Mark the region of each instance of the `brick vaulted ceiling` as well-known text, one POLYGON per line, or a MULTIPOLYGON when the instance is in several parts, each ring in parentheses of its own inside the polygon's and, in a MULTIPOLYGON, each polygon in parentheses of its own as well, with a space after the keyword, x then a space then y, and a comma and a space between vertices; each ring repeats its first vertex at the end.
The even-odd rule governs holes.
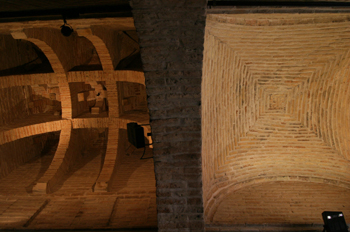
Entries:
MULTIPOLYGON (((282 220, 268 212, 264 218, 267 208, 260 209, 257 198, 251 198, 242 209, 230 202, 243 200, 237 196, 244 194, 245 189, 253 188, 245 192, 258 191, 267 186, 273 192, 278 184, 286 196, 289 189, 280 185, 286 183, 294 184, 292 188, 300 188, 299 183, 304 183, 301 188, 305 190, 318 189, 320 196, 324 191, 318 187, 339 190, 338 194, 343 196, 340 190, 348 191, 350 187, 350 132, 349 127, 350 113, 349 109, 350 97, 350 28, 349 15, 335 14, 283 14, 218 15, 212 14, 207 17, 205 41, 202 93, 202 110, 203 148, 203 186, 206 223, 275 223, 282 220), (239 216, 235 209, 245 215, 245 220, 238 220, 239 216), (248 204, 254 205, 247 217, 248 204)), ((300 218, 294 219, 289 216, 281 221, 292 223, 307 223, 300 218)), ((349 197, 345 195, 346 202, 349 197)))
POLYGON ((33 0, 28 0, 25 5, 21 0, 10 0, 12 1, 5 0, 1 0, 0 12, 16 12, 20 11, 41 10, 45 10, 65 8, 81 7, 92 6, 115 5, 127 5, 129 4, 128 0, 102 0, 98 1, 88 0, 82 1, 74 0, 70 1, 56 0, 49 1, 33 0))
POLYGON ((145 87, 145 79, 141 65, 138 39, 132 18, 104 18, 100 19, 73 19, 67 21, 75 31, 68 37, 63 36, 60 31, 61 20, 0 23, 0 210, 0 229, 24 228, 33 229, 103 228, 156 227, 155 177, 152 159, 142 160, 134 155, 139 152, 128 149, 126 124, 130 122, 149 124, 145 87), (131 213, 136 207, 145 209, 136 217, 131 213), (65 214, 62 219, 60 213, 65 214))

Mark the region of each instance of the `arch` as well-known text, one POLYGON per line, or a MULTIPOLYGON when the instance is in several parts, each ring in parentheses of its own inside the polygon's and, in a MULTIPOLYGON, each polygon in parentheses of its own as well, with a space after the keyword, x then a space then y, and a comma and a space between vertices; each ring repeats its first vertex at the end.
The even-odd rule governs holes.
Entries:
POLYGON ((116 118, 120 117, 120 111, 121 113, 120 106, 120 102, 118 90, 117 86, 116 81, 107 81, 106 83, 107 93, 107 97, 109 105, 109 118, 116 118))
MULTIPOLYGON (((49 59, 48 55, 54 54, 59 62, 63 69, 63 73, 67 72, 80 63, 84 62, 78 51, 80 45, 81 44, 77 43, 78 38, 77 33, 74 32, 68 37, 63 36, 59 28, 43 27, 45 28, 26 28, 22 30, 30 41, 31 40, 36 44, 36 41, 43 41, 47 46, 51 48, 52 52, 45 54, 49 59)), ((89 46, 82 41, 78 41, 84 44, 87 48, 89 46)), ((87 39, 86 41, 90 43, 87 39)), ((41 49, 41 47, 37 45, 41 49)))
MULTIPOLYGON (((91 41, 97 50, 101 63, 103 67, 103 71, 83 72, 85 71, 72 72, 66 73, 69 69, 65 61, 66 66, 60 61, 59 56, 43 39, 49 39, 51 43, 54 39, 47 35, 39 35, 38 29, 26 29, 25 33, 22 31, 12 32, 12 36, 16 39, 25 39, 33 43, 41 49, 48 59, 51 64, 54 74, 49 76, 49 80, 45 79, 46 76, 28 75, 15 76, 13 83, 9 78, 2 80, 7 86, 16 85, 21 85, 28 82, 37 84, 41 82, 48 83, 54 82, 58 83, 60 93, 62 109, 62 120, 59 121, 61 133, 58 147, 53 160, 49 168, 41 179, 37 183, 33 189, 34 192, 49 193, 56 185, 67 170, 68 165, 67 161, 71 155, 68 151, 73 128, 89 128, 93 127, 104 128, 109 127, 109 132, 107 150, 103 166, 98 179, 95 185, 95 191, 108 191, 108 183, 112 175, 118 154, 119 129, 126 129, 126 124, 131 121, 125 118, 120 118, 119 94, 116 82, 121 81, 133 82, 145 85, 145 78, 143 72, 133 71, 114 71, 112 59, 106 46, 100 38, 92 34, 92 30, 78 30, 79 35, 83 35, 91 41), (109 103, 109 118, 90 118, 72 119, 72 100, 69 86, 69 82, 77 82, 81 81, 106 81, 107 92, 109 103), (41 38, 34 38, 37 34, 41 38)), ((30 125, 35 128, 38 125, 30 125)), ((61 57, 63 52, 60 52, 61 57)))
POLYGON ((11 34, 14 39, 23 39, 33 43, 34 44, 43 52, 49 61, 55 73, 65 73, 63 66, 58 57, 51 47, 43 41, 35 38, 29 38, 25 32, 21 31, 15 31, 17 32, 12 32, 11 34))
POLYGON ((257 184, 278 181, 292 181, 307 182, 327 184, 345 188, 350 189, 350 182, 348 182, 319 177, 292 176, 273 176, 269 177, 260 177, 254 178, 240 182, 234 183, 222 188, 214 193, 209 200, 207 205, 204 211, 205 216, 208 221, 212 222, 215 214, 219 206, 224 199, 226 195, 230 194, 243 188, 257 184))
MULTIPOLYGON (((131 82, 140 84, 145 85, 145 78, 144 73, 139 71, 121 70, 116 70, 111 73, 110 72, 96 71, 75 71, 67 73, 67 80, 69 83, 72 82, 100 81, 118 81, 131 82)), ((40 84, 44 84, 59 83, 60 79, 59 78, 60 76, 55 73, 40 73, 36 74, 31 74, 15 75, 5 76, 0 78, 0 88, 7 88, 16 86, 20 86, 40 84)))
MULTIPOLYGON (((42 134, 61 130, 61 120, 57 120, 57 116, 53 117, 48 117, 46 118, 47 122, 43 122, 29 125, 21 126, 14 125, 13 128, 9 128, 2 130, 0 130, 0 145, 7 143, 12 142, 16 140, 40 134, 42 134), (54 121, 49 121, 52 120, 54 121)), ((34 120, 29 120, 30 124, 34 120)))
POLYGON ((104 71, 113 71, 114 69, 112 60, 109 52, 103 40, 99 37, 93 34, 91 28, 85 28, 83 29, 78 27, 77 32, 79 36, 83 36, 89 40, 94 46, 100 59, 101 64, 104 71))
POLYGON ((110 181, 118 155, 118 144, 120 137, 120 128, 126 128, 126 124, 125 120, 117 120, 121 115, 120 102, 118 89, 116 81, 125 81, 136 82, 145 85, 145 79, 143 73, 132 71, 114 71, 113 63, 107 47, 103 40, 99 37, 93 34, 91 28, 86 28, 82 29, 77 29, 78 36, 83 36, 90 40, 95 47, 100 59, 103 69, 103 79, 106 80, 107 96, 109 107, 109 126, 107 147, 106 154, 101 172, 93 188, 95 192, 108 192, 108 184, 110 181))
POLYGON ((108 128, 108 125, 109 119, 106 117, 102 118, 76 118, 72 119, 72 123, 73 129, 92 128, 108 128))
POLYGON ((57 149, 53 159, 48 169, 42 177, 38 180, 36 184, 33 188, 33 192, 40 193, 49 193, 51 188, 58 182, 61 177, 67 170, 68 164, 63 162, 66 156, 70 141, 72 129, 72 122, 69 120, 61 120, 61 128, 62 128, 57 149))
POLYGON ((108 184, 111 178, 117 158, 118 154, 118 141, 120 136, 119 135, 119 123, 115 120, 110 120, 109 125, 108 137, 106 154, 104 160, 102 169, 96 182, 94 187, 93 188, 94 192, 107 192, 108 190, 108 184))
MULTIPOLYGON (((2 130, 0 130, 0 145, 14 141, 20 139, 41 134, 58 131, 62 130, 62 121, 66 121, 58 118, 58 116, 49 116, 42 114, 29 118, 24 122, 20 124, 15 124, 10 127, 9 126, 2 130), (26 123, 28 125, 22 125, 26 123)), ((90 128, 108 128, 109 118, 103 117, 105 118, 76 118, 71 120, 73 129, 90 128)), ((126 123, 130 122, 127 119, 125 122, 126 123)))
POLYGON ((126 128, 126 123, 122 120, 118 120, 118 117, 120 117, 120 109, 118 87, 117 89, 116 81, 106 81, 107 94, 107 98, 109 103, 109 125, 107 147, 106 154, 104 160, 102 169, 96 182, 93 188, 95 192, 108 192, 108 184, 112 176, 115 164, 117 159, 118 153, 118 144, 119 140, 120 128, 126 128))
POLYGON ((140 84, 145 85, 145 77, 143 72, 137 71, 119 70, 121 71, 117 71, 113 72, 113 79, 116 81, 120 81, 131 82, 140 84))
POLYGON ((66 74, 63 66, 57 55, 54 51, 46 42, 39 39, 27 36, 28 32, 26 33, 22 31, 18 31, 10 33, 14 39, 24 39, 29 41, 35 44, 45 55, 49 61, 57 77, 59 84, 59 88, 61 96, 62 112, 62 118, 72 119, 72 105, 70 92, 66 74))

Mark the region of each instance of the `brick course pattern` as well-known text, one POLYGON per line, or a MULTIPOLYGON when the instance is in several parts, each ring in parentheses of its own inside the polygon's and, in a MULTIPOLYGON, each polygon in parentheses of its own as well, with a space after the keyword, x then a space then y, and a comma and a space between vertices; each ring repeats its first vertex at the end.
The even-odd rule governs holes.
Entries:
MULTIPOLYGON (((349 103, 349 67, 350 35, 347 29, 350 25, 347 15, 316 14, 312 15, 262 15, 208 15, 206 28, 202 94, 203 166, 203 182, 205 213, 205 221, 208 225, 259 224, 267 223, 302 224, 320 223, 322 210, 346 210, 340 203, 350 200, 347 193, 350 189, 349 132, 349 112, 345 106, 349 103), (294 214, 293 205, 289 203, 291 198, 300 200, 302 217, 294 214), (321 206, 322 199, 331 199, 338 194, 342 196, 341 200, 329 200, 326 207, 321 206), (305 192, 314 193, 314 198, 303 198, 295 193, 299 191, 301 195, 305 192), (281 198, 269 207, 266 204, 275 200, 276 193, 281 198), (276 208, 281 208, 283 216, 276 216, 276 208), (275 195, 266 194, 270 186, 275 195), (243 221, 239 213, 248 214, 243 221), (232 205, 234 201, 244 201, 238 205, 232 205), (256 204, 256 211, 252 212, 251 207, 256 204), (251 196, 242 197, 252 191, 251 196), (259 202, 264 202, 262 207, 258 206, 259 202)), ((350 215, 346 215, 346 220, 350 220, 350 215)))
MULTIPOLYGON (((143 73, 134 71, 115 71, 105 41, 109 41, 116 30, 109 30, 110 34, 104 34, 102 39, 93 34, 95 28, 100 33, 107 29, 94 26, 92 30, 88 28, 76 30, 81 34, 74 33, 69 38, 63 37, 58 29, 50 28, 26 28, 11 32, 12 38, 29 41, 37 46, 47 58, 55 74, 39 74, 39 78, 34 74, 1 78, 2 86, 2 92, 6 92, 7 88, 16 92, 21 89, 21 85, 34 82, 32 89, 40 90, 40 84, 55 85, 59 91, 58 97, 61 104, 62 116, 56 116, 41 114, 24 118, 28 113, 24 112, 22 116, 14 112, 15 120, 8 126, 4 126, 0 131, 0 140, 1 144, 12 142, 19 139, 55 131, 61 131, 59 144, 51 165, 43 176, 34 187, 34 192, 51 192, 68 170, 75 148, 78 141, 72 141, 73 129, 82 128, 101 128, 111 127, 106 159, 103 165, 101 176, 102 180, 97 181, 107 186, 113 172, 118 150, 118 129, 125 129, 128 122, 135 121, 142 124, 148 124, 148 116, 145 112, 136 116, 130 114, 131 117, 120 118, 120 103, 117 81, 135 82, 141 84, 145 83, 143 73), (81 115, 85 115, 89 108, 88 104, 83 96, 82 102, 78 100, 78 94, 85 89, 85 83, 97 85, 97 81, 106 81, 107 93, 107 98, 109 105, 109 112, 98 117, 91 117, 76 118, 81 115), (81 66, 92 64, 102 64, 103 71, 69 71, 81 66), (94 59, 90 50, 97 51, 98 57, 94 59)), ((129 46, 125 46, 120 50, 116 49, 113 54, 119 53, 119 60, 128 55, 127 50, 129 46)), ((8 105, 11 109, 19 106, 8 105)), ((124 35, 124 40, 131 39, 124 35)), ((107 191, 107 187, 99 190, 107 191)), ((15 94, 23 98, 22 94, 15 94)), ((121 143, 126 143, 125 138, 121 143)), ((133 47, 139 47, 133 43, 133 47)), ((25 103, 23 108, 27 109, 25 103)), ((18 99, 23 101, 27 99, 18 99)), ((5 106, 1 108, 6 110, 5 106)))
MULTIPOLYGON (((139 54, 139 46, 132 18, 69 20, 75 31, 70 37, 62 37, 59 28, 62 24, 61 20, 31 23, 5 23, 0 25, 0 39, 7 53, 1 53, 0 88, 0 229, 103 229, 126 228, 157 228, 156 195, 153 159, 141 160, 142 150, 126 151, 128 144, 126 130, 127 123, 150 124, 147 108, 134 108, 129 105, 128 111, 121 110, 123 97, 133 98, 131 103, 137 106, 144 105, 146 96, 140 97, 144 93, 145 77, 139 68, 128 70, 130 64, 137 66, 138 61, 128 57, 139 54), (129 95, 123 96, 125 82, 142 88, 130 88, 125 90, 129 95), (96 107, 99 114, 90 113, 90 107, 98 102, 103 104, 96 107), (37 69, 25 69, 35 61, 41 66, 37 69)), ((145 157, 152 157, 152 150, 147 148, 145 157)))
MULTIPOLYGON (((0 179, 0 229, 30 229, 34 230, 43 229, 105 229, 128 228, 156 228, 157 221, 154 168, 152 159, 140 160, 142 149, 132 151, 127 155, 123 154, 119 159, 118 167, 113 174, 112 187, 111 191, 107 193, 93 192, 91 188, 99 174, 107 144, 107 137, 108 133, 104 130, 101 137, 94 137, 95 144, 83 144, 87 146, 79 158, 74 160, 71 168, 63 177, 63 181, 51 194, 39 195, 30 192, 29 186, 39 177, 43 175, 43 170, 49 166, 55 152, 55 146, 42 156, 19 167, 4 178, 0 179)), ((74 132, 81 136, 89 134, 96 134, 96 131, 83 130, 74 132)), ((147 148, 145 157, 152 157, 152 150, 147 148)))
POLYGON ((324 187, 324 183, 308 183, 289 181, 274 181, 272 182, 258 184, 243 188, 227 195, 218 208, 218 212, 214 217, 214 221, 218 224, 232 224, 232 222, 240 222, 238 224, 277 224, 286 221, 290 224, 313 224, 323 225, 323 220, 319 213, 330 209, 343 211, 344 215, 350 214, 348 198, 350 190, 336 186, 330 186, 324 187))
POLYGON ((17 140, 0 146, 0 179, 7 176, 7 175, 20 166, 36 158, 41 151, 44 147, 44 145, 48 138, 47 134, 43 134, 45 135, 34 136, 17 140), (23 149, 24 147, 28 147, 24 153, 23 149), (10 156, 5 154, 12 154, 10 156))
POLYGON ((203 231, 204 227, 203 218, 201 169, 201 149, 200 106, 203 42, 206 1, 146 1, 132 0, 131 4, 137 32, 140 39, 141 54, 146 81, 146 90, 148 97, 148 101, 154 145, 154 157, 157 187, 158 231, 203 231))

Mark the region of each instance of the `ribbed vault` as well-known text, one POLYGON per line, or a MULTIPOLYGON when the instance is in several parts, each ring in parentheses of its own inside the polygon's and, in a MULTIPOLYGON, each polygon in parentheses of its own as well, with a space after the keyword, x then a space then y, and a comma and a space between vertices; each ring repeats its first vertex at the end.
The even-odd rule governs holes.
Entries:
MULTIPOLYGON (((127 91, 123 83, 133 83, 129 88, 142 89, 145 81, 143 73, 139 71, 128 70, 127 65, 121 70, 115 70, 113 62, 119 63, 125 58, 138 52, 137 38, 132 38, 129 34, 134 35, 132 23, 126 32, 124 26, 118 28, 118 26, 111 27, 99 25, 79 25, 79 21, 73 21, 74 32, 68 37, 62 36, 60 30, 48 23, 45 27, 22 25, 22 28, 11 29, 11 35, 4 35, 0 37, 4 47, 8 47, 0 58, 5 62, 0 69, 5 69, 0 78, 0 91, 6 99, 13 99, 8 105, 5 99, 1 106, 1 113, 9 117, 4 117, 4 122, 0 129, 0 145, 50 132, 61 131, 59 144, 51 166, 34 188, 35 191, 49 191, 48 184, 53 185, 54 179, 61 181, 60 172, 65 169, 71 159, 69 154, 78 153, 72 147, 82 142, 74 138, 74 129, 93 128, 104 129, 109 128, 108 144, 103 168, 94 190, 100 187, 99 191, 106 191, 107 185, 115 166, 118 149, 119 132, 126 129, 126 124, 132 121, 147 122, 146 108, 141 106, 139 113, 132 112, 124 116, 128 106, 129 111, 134 109, 131 105, 135 103, 137 97, 127 96, 123 93, 127 91), (27 71, 29 65, 39 64, 47 61, 52 68, 53 73, 44 73, 48 69, 27 71), (126 100, 122 103, 124 97, 132 98, 126 100), (116 42, 119 47, 115 49, 116 42), (9 114, 10 109, 14 112, 9 114), (11 59, 6 59, 7 55, 11 59)), ((129 65, 134 59, 129 59, 129 65)))
POLYGON ((127 140, 127 123, 136 122, 143 125, 145 133, 149 140, 149 119, 144 75, 139 57, 139 44, 132 18, 109 18, 101 19, 68 20, 74 31, 69 37, 62 36, 59 28, 63 21, 42 21, 34 23, 5 23, 0 26, 0 67, 0 229, 26 228, 33 229, 105 228, 155 227, 157 223, 154 167, 152 157, 152 149, 136 150, 127 140), (135 215, 136 210, 143 213, 135 215), (61 210, 64 220, 60 215, 61 210))
MULTIPOLYGON (((207 19, 205 42, 202 94, 203 164, 203 185, 206 223, 216 223, 240 224, 235 219, 235 209, 225 213, 220 211, 227 201, 239 196, 232 193, 258 183, 282 181, 303 181, 306 188, 317 189, 309 182, 330 184, 349 189, 350 174, 349 149, 349 109, 345 106, 349 105, 350 24, 348 15, 317 14, 311 15, 286 14, 282 15, 257 15, 209 15, 207 19), (214 217, 219 212, 220 217, 214 217)), ((261 207, 259 213, 265 212, 267 216, 258 221, 249 221, 243 223, 291 223, 290 219, 273 220, 267 208, 261 207)), ((301 224, 309 221, 297 221, 301 224)), ((321 210, 318 205, 314 210, 321 210)), ((288 193, 288 189, 280 190, 288 193)), ((252 202, 246 204, 247 208, 252 202)))

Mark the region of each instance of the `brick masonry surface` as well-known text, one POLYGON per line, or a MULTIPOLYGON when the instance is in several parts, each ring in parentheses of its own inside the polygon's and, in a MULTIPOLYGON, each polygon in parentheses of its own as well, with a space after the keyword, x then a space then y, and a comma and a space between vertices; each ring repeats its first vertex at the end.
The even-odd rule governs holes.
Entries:
MULTIPOLYGON (((86 19, 82 29, 79 21, 70 21, 75 31, 70 37, 63 37, 54 21, 46 21, 45 26, 34 24, 20 23, 20 28, 2 31, 6 25, 0 24, 0 33, 1 48, 5 48, 1 54, 0 85, 0 229, 72 229, 157 228, 157 220, 154 164, 152 159, 140 159, 143 150, 136 150, 127 142, 126 125, 129 121, 147 125, 149 118, 145 102, 145 79, 142 71, 120 70, 115 67, 131 53, 139 52, 138 40, 132 18, 121 19, 86 19)), ((152 149, 147 148, 146 157, 152 157, 152 149)), ((149 126, 145 126, 145 133, 149 132, 149 126)), ((153 142, 148 135, 149 143, 153 142)), ((123 66, 129 65, 124 61, 123 66)), ((128 58, 129 63, 134 61, 128 58)))
MULTIPOLYGON (((205 221, 208 227, 219 229, 229 225, 246 224, 289 224, 298 225, 322 224, 321 213, 326 210, 347 212, 348 208, 350 181, 349 140, 349 112, 347 106, 349 102, 349 62, 350 40, 348 15, 338 14, 290 15, 292 14, 274 15, 208 15, 206 27, 202 94, 203 178, 205 221)), ((346 213, 346 220, 350 221, 350 213, 346 213)))
POLYGON ((137 32, 140 39, 141 53, 145 75, 154 147, 154 157, 157 187, 158 231, 203 231, 203 212, 201 174, 201 135, 200 120, 202 59, 206 1, 202 0, 198 1, 146 1, 132 0, 131 4, 137 32))
MULTIPOLYGON (((50 164, 57 148, 58 136, 56 142, 46 147, 45 152, 41 157, 32 160, 16 169, 4 178, 0 179, 0 229, 30 229, 34 230, 43 229, 95 229, 128 228, 157 228, 155 182, 152 159, 140 160, 143 149, 130 150, 130 154, 121 156, 117 165, 120 169, 113 173, 112 190, 107 193, 94 193, 91 188, 99 174, 103 155, 106 149, 106 133, 102 133, 92 146, 83 152, 82 157, 73 162, 73 168, 63 177, 61 182, 52 194, 44 195, 32 193, 33 184, 43 175, 50 164)), ((145 157, 152 157, 152 149, 147 149, 145 157)))
POLYGON ((345 14, 208 15, 206 22, 206 0, 157 0, 153 1, 131 0, 137 33, 131 18, 69 20, 75 31, 71 37, 62 37, 59 31, 62 21, 42 21, 0 25, 0 42, 8 47, 1 53, 0 94, 0 229, 95 229, 159 227, 159 231, 213 231, 267 231, 275 225, 275 231, 315 230, 320 224, 320 212, 326 209, 344 211, 348 222, 349 178, 349 88, 349 16, 345 14), (148 124, 147 112, 133 114, 129 112, 144 104, 145 96, 136 100, 139 93, 144 93, 144 86, 136 91, 136 84, 146 85, 147 97, 154 143, 154 160, 139 160, 142 151, 130 151, 127 147, 125 132, 127 121, 137 121, 143 124, 148 124), (129 59, 130 52, 138 54, 141 49, 144 72, 118 69, 129 59), (42 73, 29 74, 20 69, 35 61, 42 73), (103 91, 97 100, 92 89, 103 91), (55 137, 56 145, 50 144, 51 136, 55 137), (117 81, 134 82, 130 85, 117 81), (124 93, 135 89, 135 94, 124 93), (90 104, 95 105, 91 115, 90 104))

